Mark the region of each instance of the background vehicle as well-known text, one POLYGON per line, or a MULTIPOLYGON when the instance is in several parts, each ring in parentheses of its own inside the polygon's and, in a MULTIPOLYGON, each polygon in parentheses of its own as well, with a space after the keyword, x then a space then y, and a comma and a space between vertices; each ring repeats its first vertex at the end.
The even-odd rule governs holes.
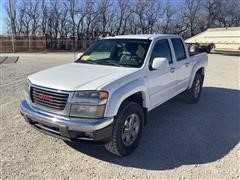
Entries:
POLYGON ((219 51, 235 51, 240 53, 240 27, 231 27, 227 28, 215 28, 207 29, 207 30, 192 37, 184 41, 189 45, 190 51, 200 51, 209 53, 213 49, 219 51))
POLYGON ((121 156, 129 154, 136 148, 139 143, 144 125, 147 125, 147 113, 161 104, 181 93, 184 93, 188 102, 193 103, 197 103, 200 97, 207 61, 207 56, 205 53, 193 55, 189 55, 187 48, 182 38, 176 35, 125 35, 120 36, 104 38, 93 45, 74 63, 51 68, 34 74, 29 76, 25 90, 27 98, 20 103, 21 112, 27 122, 40 131, 59 138, 72 141, 84 140, 104 142, 106 149, 115 154, 121 156))

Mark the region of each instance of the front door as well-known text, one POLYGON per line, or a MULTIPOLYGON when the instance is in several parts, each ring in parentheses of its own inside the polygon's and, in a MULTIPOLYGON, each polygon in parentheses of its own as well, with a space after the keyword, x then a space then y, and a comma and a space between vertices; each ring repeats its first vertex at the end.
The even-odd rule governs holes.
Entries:
POLYGON ((152 51, 152 52, 149 64, 149 73, 148 77, 149 77, 148 89, 150 110, 161 104, 169 99, 174 96, 175 96, 176 80, 176 76, 173 63, 172 56, 168 40, 167 39, 164 39, 157 41, 152 51), (168 68, 161 70, 155 70, 151 68, 152 62, 155 57, 164 57, 168 59, 169 64, 169 68, 168 68))

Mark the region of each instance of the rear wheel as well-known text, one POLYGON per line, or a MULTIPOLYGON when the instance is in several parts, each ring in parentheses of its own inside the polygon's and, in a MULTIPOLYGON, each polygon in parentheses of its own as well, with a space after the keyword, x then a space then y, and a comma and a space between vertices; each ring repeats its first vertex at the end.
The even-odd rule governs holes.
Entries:
POLYGON ((202 78, 201 74, 197 73, 195 76, 193 83, 190 89, 185 92, 185 97, 187 101, 188 102, 192 104, 196 103, 198 102, 201 95, 202 88, 203 82, 203 76, 202 78))
POLYGON ((113 130, 111 140, 108 144, 105 145, 105 148, 110 152, 116 155, 120 156, 124 156, 129 154, 134 151, 138 144, 142 134, 144 115, 142 107, 138 104, 134 102, 125 101, 121 106, 117 115, 114 120, 113 130))

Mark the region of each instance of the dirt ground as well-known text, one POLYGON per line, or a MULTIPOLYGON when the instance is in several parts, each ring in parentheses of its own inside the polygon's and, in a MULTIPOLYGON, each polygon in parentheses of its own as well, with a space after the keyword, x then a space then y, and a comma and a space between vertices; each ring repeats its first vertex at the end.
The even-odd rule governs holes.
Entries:
POLYGON ((145 127, 143 137, 139 146, 133 154, 123 158, 116 157, 106 152, 102 146, 96 146, 89 144, 67 144, 61 140, 45 135, 35 130, 28 125, 21 116, 19 112, 19 101, 24 98, 23 89, 24 83, 28 75, 43 69, 60 64, 73 62, 74 54, 60 53, 50 53, 48 54, 19 54, 20 58, 16 64, 4 64, 0 65, 0 72, 1 106, 0 117, 1 172, 0 179, 118 179, 235 179, 239 179, 240 171, 240 147, 239 143, 240 137, 240 92, 240 83, 239 79, 240 61, 240 57, 215 54, 209 54, 209 63, 201 99, 199 103, 195 105, 190 105, 176 98, 164 104, 150 113, 149 124, 145 127))

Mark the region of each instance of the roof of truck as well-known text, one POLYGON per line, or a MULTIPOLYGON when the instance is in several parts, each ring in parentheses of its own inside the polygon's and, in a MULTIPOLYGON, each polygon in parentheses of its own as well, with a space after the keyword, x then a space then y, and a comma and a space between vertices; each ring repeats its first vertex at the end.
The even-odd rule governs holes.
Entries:
POLYGON ((179 37, 178 35, 168 34, 136 34, 134 35, 125 35, 111 36, 103 38, 105 39, 152 39, 150 40, 160 37, 177 37, 175 36, 179 37))

